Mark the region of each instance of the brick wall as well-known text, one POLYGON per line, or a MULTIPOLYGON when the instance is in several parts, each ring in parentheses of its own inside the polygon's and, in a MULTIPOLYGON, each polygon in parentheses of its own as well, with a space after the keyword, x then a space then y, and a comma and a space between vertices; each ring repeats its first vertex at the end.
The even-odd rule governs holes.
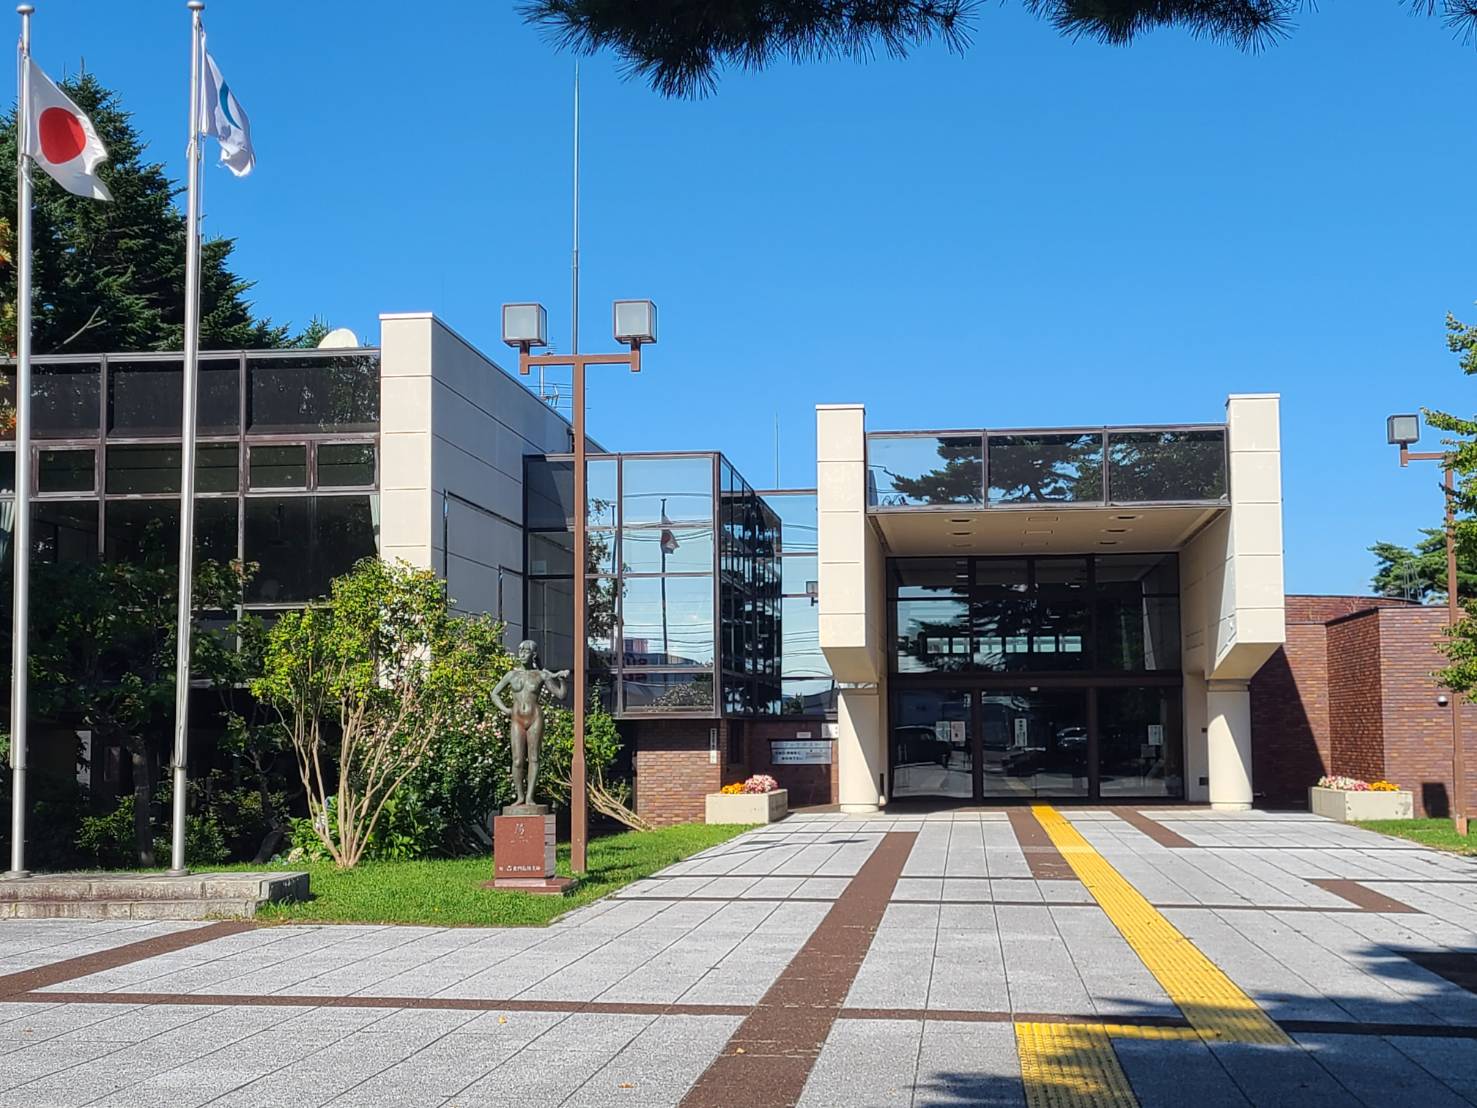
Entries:
MULTIPOLYGON (((1305 806, 1306 788, 1324 773, 1340 773, 1372 780, 1383 776, 1413 791, 1417 814, 1446 815, 1451 791, 1451 710, 1436 703, 1442 691, 1431 674, 1445 663, 1438 647, 1446 620, 1446 609, 1410 604, 1394 598, 1291 596, 1286 597, 1287 641, 1251 681, 1254 790, 1260 804, 1305 806)), ((1477 706, 1464 705, 1462 715, 1469 810, 1477 806, 1477 706)))
POLYGON ((1250 682, 1253 756, 1253 790, 1260 803, 1278 807, 1306 805, 1306 787, 1331 770, 1327 633, 1323 620, 1294 622, 1293 599, 1289 597, 1285 646, 1277 651, 1263 666, 1250 682))
MULTIPOLYGON (((1417 814, 1446 815, 1449 810, 1452 762, 1451 707, 1441 707, 1436 700, 1444 692, 1431 674, 1446 663, 1438 648, 1446 622, 1446 609, 1426 607, 1380 613, 1381 635, 1382 710, 1386 777, 1413 792, 1417 814)), ((1466 794, 1469 813, 1477 794, 1477 706, 1463 704, 1461 721, 1466 759, 1466 794)))
POLYGON ((788 791, 790 807, 833 804, 838 791, 833 741, 831 765, 772 765, 769 753, 772 738, 795 739, 797 731, 810 731, 813 738, 820 738, 820 721, 742 720, 625 720, 620 724, 624 739, 633 751, 635 807, 638 814, 658 825, 704 820, 706 794, 756 773, 769 773, 788 791), (718 728, 718 764, 710 761, 710 729, 718 728))
POLYGON ((1383 692, 1380 609, 1371 609, 1334 620, 1327 625, 1327 690, 1331 744, 1331 773, 1374 781, 1385 776, 1385 740, 1382 707, 1383 692))
POLYGON ((743 766, 726 767, 728 721, 717 719, 676 720, 623 720, 622 729, 634 750, 635 779, 634 784, 636 812, 656 825, 701 821, 705 818, 705 795, 716 791, 730 779, 741 779, 743 766), (712 764, 710 757, 710 729, 718 728, 718 764, 712 764))
POLYGON ((822 720, 778 720, 749 720, 745 725, 749 738, 751 772, 771 774, 789 794, 788 801, 791 808, 835 804, 839 795, 836 759, 836 743, 831 741, 831 763, 810 765, 774 765, 770 760, 770 743, 775 740, 795 740, 801 732, 808 732, 811 739, 820 740, 822 732, 822 720))

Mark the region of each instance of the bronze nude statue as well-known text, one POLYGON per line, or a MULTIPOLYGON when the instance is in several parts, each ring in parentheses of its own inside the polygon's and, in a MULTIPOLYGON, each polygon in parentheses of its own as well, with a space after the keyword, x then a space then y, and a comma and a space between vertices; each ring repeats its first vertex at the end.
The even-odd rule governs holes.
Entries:
POLYGON ((491 698, 498 709, 510 717, 510 735, 515 803, 504 809, 504 814, 544 814, 548 809, 534 803, 534 792, 537 781, 544 720, 539 694, 546 688, 554 697, 563 699, 569 671, 550 672, 539 667, 536 642, 525 640, 518 645, 517 655, 522 667, 510 670, 491 691, 491 698), (511 690, 512 707, 507 706, 499 695, 505 688, 511 690))

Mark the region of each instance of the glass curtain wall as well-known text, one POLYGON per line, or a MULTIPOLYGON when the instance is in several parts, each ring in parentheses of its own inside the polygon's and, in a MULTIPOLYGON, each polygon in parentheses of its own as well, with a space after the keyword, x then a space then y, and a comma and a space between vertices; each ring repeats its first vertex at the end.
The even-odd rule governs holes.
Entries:
MULTIPOLYGON (((201 352, 197 427, 196 522, 198 558, 255 563, 247 594, 248 608, 296 607, 327 593, 331 579, 379 550, 379 351, 367 348, 351 351, 201 352)), ((182 360, 178 354, 126 354, 39 360, 35 363, 32 525, 36 556, 41 562, 158 557, 172 561, 178 545, 182 360)), ((0 427, 0 485, 14 488, 14 426, 0 427)), ((13 501, 7 500, 0 523, 13 515, 13 501)))
POLYGON ((817 503, 815 489, 762 491, 759 496, 778 514, 781 526, 780 560, 782 649, 781 654, 781 713, 788 716, 834 717, 836 710, 835 684, 819 642, 818 597, 817 503))
POLYGON ((1084 504, 1224 503, 1228 493, 1226 430, 1224 425, 1145 428, 1103 428, 1072 430, 957 432, 881 432, 868 435, 868 505, 877 510, 941 506, 1009 507, 1013 505, 1084 504))
MULTIPOLYGON (((621 715, 764 715, 779 710, 779 578, 776 562, 780 522, 720 454, 597 455, 588 459, 589 543, 587 553, 589 632, 592 685, 601 689, 603 702, 621 715)), ((565 456, 526 458, 527 625, 552 669, 572 664, 573 490, 572 460, 565 456)))
POLYGON ((894 559, 889 562, 893 794, 989 798, 1121 796, 1176 797, 1184 793, 1178 559, 1172 554, 894 559))

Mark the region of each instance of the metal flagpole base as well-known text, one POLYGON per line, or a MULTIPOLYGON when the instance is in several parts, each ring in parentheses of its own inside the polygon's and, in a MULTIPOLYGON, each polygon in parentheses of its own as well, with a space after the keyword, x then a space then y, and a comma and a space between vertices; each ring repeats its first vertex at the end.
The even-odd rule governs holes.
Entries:
POLYGON ((174 877, 179 877, 188 876, 191 872, 190 868, 172 868, 167 871, 167 876, 174 877))
POLYGON ((30 870, 9 870, 0 875, 0 879, 7 880, 23 879, 28 878, 32 875, 30 870))

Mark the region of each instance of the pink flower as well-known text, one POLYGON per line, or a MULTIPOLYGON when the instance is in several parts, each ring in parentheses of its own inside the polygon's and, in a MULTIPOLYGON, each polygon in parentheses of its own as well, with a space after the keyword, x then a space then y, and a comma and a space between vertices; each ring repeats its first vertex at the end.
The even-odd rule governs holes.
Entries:
POLYGON ((779 790, 778 782, 771 776, 763 774, 756 774, 747 779, 744 783, 743 792, 753 794, 762 794, 779 790))

